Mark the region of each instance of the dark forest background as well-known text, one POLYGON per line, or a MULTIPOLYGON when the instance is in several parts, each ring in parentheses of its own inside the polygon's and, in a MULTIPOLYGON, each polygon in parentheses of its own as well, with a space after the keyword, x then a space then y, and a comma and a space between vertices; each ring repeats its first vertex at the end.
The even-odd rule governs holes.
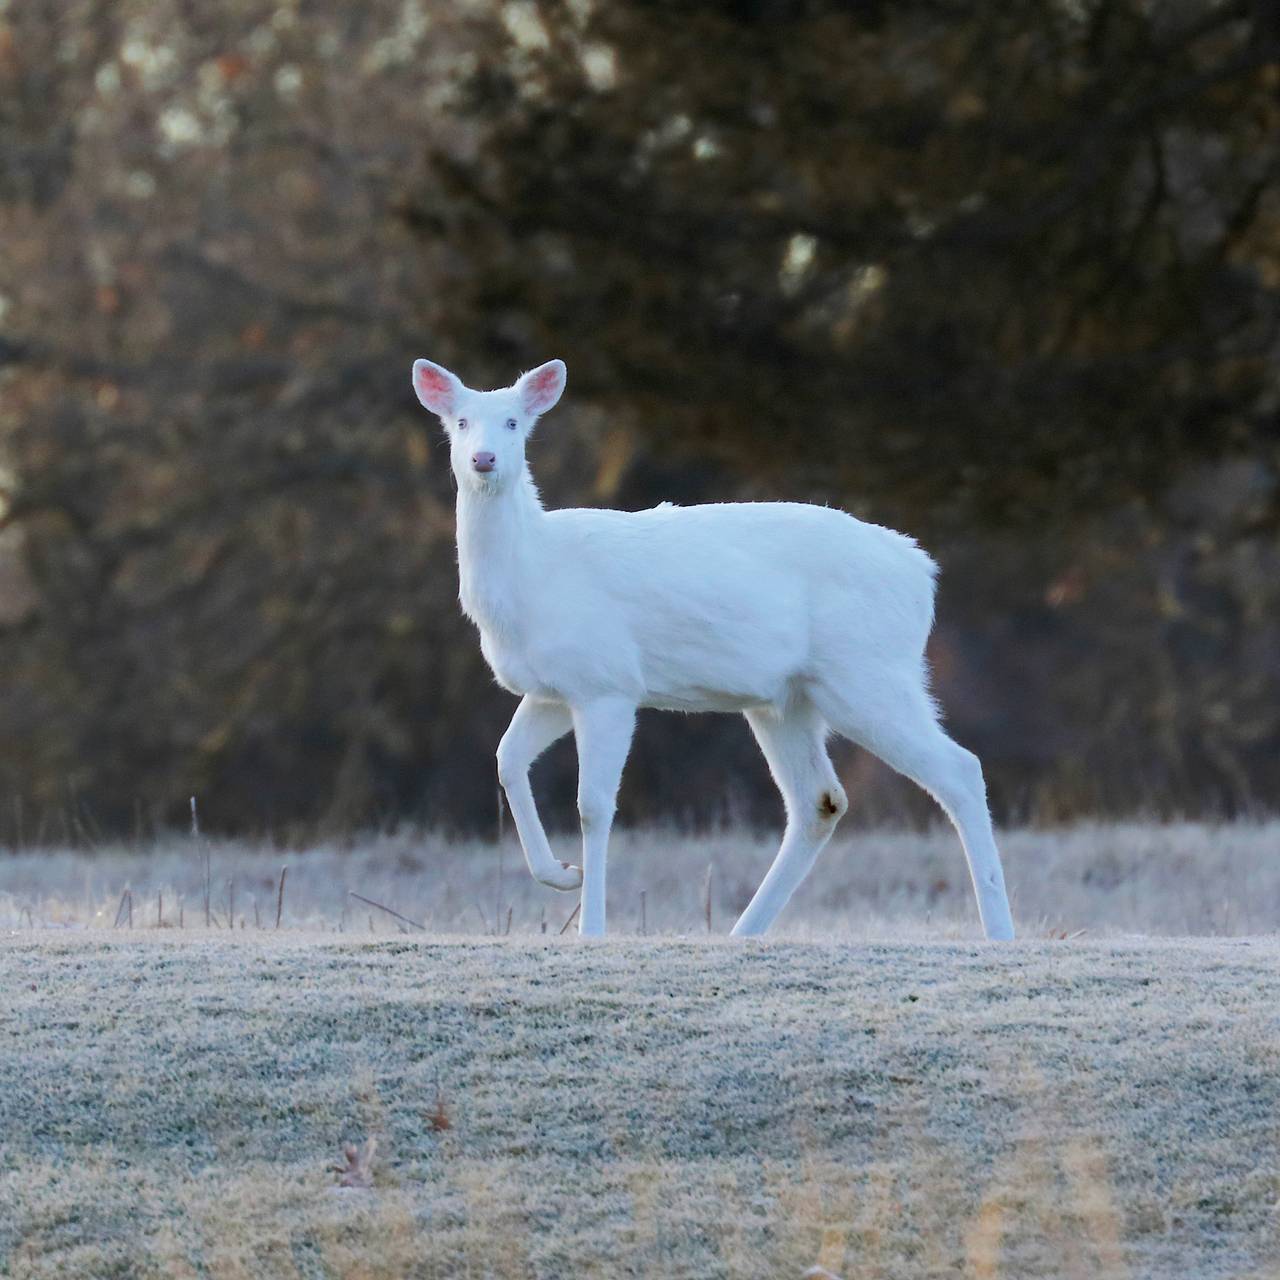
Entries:
MULTIPOLYGON (((916 534, 944 567, 932 661, 952 733, 984 757, 995 809, 1003 819, 1051 821, 1085 814, 1253 812, 1273 807, 1280 775, 1280 36, 1271 4, 1055 0, 673 3, 656 0, 292 0, 21 0, 0 13, 0 840, 95 839, 179 822, 194 792, 210 828, 294 838, 404 819, 489 832, 495 824, 494 748, 514 700, 493 686, 456 604, 451 483, 439 430, 411 394, 409 364, 425 354, 485 387, 555 355, 569 363, 569 392, 530 450, 549 504, 622 506, 773 497, 827 502, 916 534)), ((620 805, 624 821, 772 821, 780 810, 746 729, 735 717, 644 717, 620 805)), ((874 763, 846 750, 839 764, 864 819, 926 812, 874 763)), ((540 777, 549 817, 571 818, 573 747, 561 745, 540 777)))

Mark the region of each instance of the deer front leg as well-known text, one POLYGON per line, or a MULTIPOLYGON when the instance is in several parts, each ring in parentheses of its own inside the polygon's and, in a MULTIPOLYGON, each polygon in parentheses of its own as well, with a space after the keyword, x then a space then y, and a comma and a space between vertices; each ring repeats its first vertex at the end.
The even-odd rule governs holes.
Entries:
POLYGON ((528 778, 530 766, 546 748, 569 731, 573 723, 568 707, 561 703, 536 701, 526 695, 519 705, 497 751, 498 777, 507 797, 530 872, 536 880, 560 890, 569 891, 579 887, 583 880, 582 869, 555 859, 537 811, 528 778))
POLYGON ((582 936, 599 937, 605 934, 605 910, 607 847, 615 810, 617 793, 633 733, 636 709, 634 704, 619 698, 605 698, 574 707, 572 713, 579 760, 579 782, 578 801, 583 841, 583 892, 579 931, 582 936))

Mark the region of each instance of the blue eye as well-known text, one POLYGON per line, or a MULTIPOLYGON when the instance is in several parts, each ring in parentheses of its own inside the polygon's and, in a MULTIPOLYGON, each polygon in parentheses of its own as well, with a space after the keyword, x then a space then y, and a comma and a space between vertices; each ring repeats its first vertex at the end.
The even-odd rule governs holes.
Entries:
POLYGON ((466 419, 464 417, 463 419, 459 419, 457 425, 459 430, 465 430, 468 424, 466 419))
POLYGON ((517 419, 511 418, 506 421, 506 427, 511 430, 515 430, 517 426, 517 419))

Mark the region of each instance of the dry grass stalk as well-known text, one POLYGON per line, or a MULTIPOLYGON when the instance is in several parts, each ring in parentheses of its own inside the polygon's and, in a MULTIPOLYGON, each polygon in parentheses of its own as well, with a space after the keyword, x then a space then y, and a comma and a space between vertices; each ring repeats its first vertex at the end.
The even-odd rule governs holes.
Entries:
POLYGON ((163 895, 161 890, 157 890, 157 918, 156 927, 160 929, 163 925, 163 895))
POLYGON ((643 937, 647 932, 647 896, 646 891, 640 890, 640 932, 643 937))
POLYGON ((712 932, 712 900, 713 864, 708 862, 704 884, 704 913, 707 933, 712 932))
POLYGON ((339 1174, 338 1185, 345 1188, 366 1189, 371 1188, 373 1183, 372 1168, 372 1161, 377 1145, 377 1138, 371 1135, 361 1147, 348 1143, 343 1146, 343 1162, 332 1165, 331 1170, 339 1174))
POLYGON ((275 927, 278 930, 281 926, 281 922, 285 888, 285 884, 288 868, 287 863, 281 867, 279 879, 277 901, 277 909, 275 927))
MULTIPOLYGON (((202 847, 205 928, 211 927, 212 910, 211 905, 211 864, 209 848, 206 841, 202 847)), ((191 837, 199 846, 200 840, 200 833, 196 798, 193 794, 190 798, 191 826, 191 837)))
POLYGON ((561 936, 567 931, 577 917, 581 909, 581 899, 573 911, 559 931, 561 936))
POLYGON ((501 787, 499 787, 498 805, 499 821, 499 832, 497 850, 497 884, 495 908, 494 929, 495 937, 501 933, 505 862, 505 844, 502 838, 502 818, 503 808, 501 787))
MULTIPOLYGON (((349 895, 366 904, 382 911, 422 932, 426 932, 425 926, 384 905, 355 892, 349 890, 349 895)), ((370 916, 370 931, 373 931, 372 920, 370 916)))
POLYGON ((443 1132, 452 1128, 452 1121, 446 1109, 442 1093, 438 1089, 434 1107, 428 1118, 428 1122, 432 1130, 436 1132, 443 1132))

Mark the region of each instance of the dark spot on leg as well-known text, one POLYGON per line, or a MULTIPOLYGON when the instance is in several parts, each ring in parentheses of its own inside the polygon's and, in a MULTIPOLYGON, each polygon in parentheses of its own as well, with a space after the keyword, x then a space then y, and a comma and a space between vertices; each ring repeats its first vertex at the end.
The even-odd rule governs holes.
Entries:
POLYGON ((834 799, 830 793, 823 793, 819 805, 819 811, 821 817, 828 818, 834 816, 840 811, 834 799))

